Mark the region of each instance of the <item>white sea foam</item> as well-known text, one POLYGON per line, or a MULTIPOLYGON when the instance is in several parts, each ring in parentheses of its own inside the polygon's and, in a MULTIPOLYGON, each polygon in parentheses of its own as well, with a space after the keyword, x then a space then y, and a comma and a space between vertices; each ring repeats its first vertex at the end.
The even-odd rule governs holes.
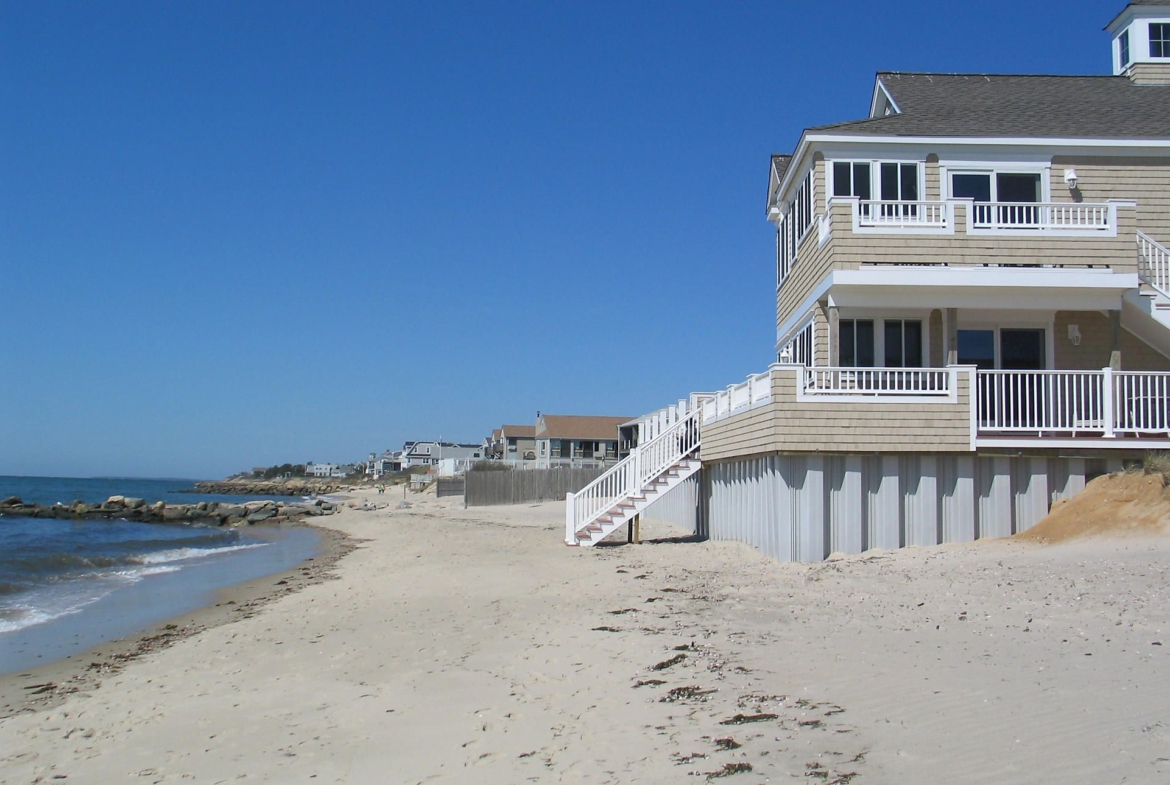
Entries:
POLYGON ((153 565, 166 564, 174 562, 208 557, 236 551, 265 547, 269 543, 255 543, 206 549, 194 548, 185 548, 155 552, 134 557, 133 561, 143 564, 153 565))

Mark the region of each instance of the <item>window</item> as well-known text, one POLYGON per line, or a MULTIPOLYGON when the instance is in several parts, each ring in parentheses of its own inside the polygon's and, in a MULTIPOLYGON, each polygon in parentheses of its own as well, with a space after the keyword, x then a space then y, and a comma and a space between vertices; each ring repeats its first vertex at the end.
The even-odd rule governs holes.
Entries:
POLYGON ((881 200, 886 201, 917 201, 919 197, 918 192, 918 165, 914 163, 882 163, 880 167, 881 185, 881 200))
POLYGON ((812 182, 812 172, 810 171, 798 189, 796 195, 788 205, 788 211, 778 228, 777 269, 778 286, 786 278, 796 260, 799 243, 812 224, 813 211, 812 182))
POLYGON ((1024 228, 1039 223, 1039 209, 1029 205, 1041 202, 1042 188, 1040 173, 984 172, 980 173, 955 173, 951 175, 951 198, 971 198, 976 203, 973 215, 976 224, 1016 224, 1024 228), (1000 203, 995 208, 979 205, 987 202, 1000 203))
POLYGON ((916 368, 923 367, 922 358, 922 322, 917 320, 901 320, 885 319, 884 324, 884 366, 888 368, 899 367, 916 368))
POLYGON ((1150 57, 1159 58, 1170 58, 1170 23, 1150 23, 1149 28, 1150 52, 1150 57))
POLYGON ((1122 69, 1130 64, 1129 32, 1127 28, 1118 38, 1119 52, 1119 64, 1122 69))
POLYGON ((839 161, 833 163, 833 196, 855 196, 862 200, 868 200, 872 198, 871 183, 871 165, 867 162, 853 162, 839 161))
POLYGON ((839 321, 839 352, 838 363, 840 367, 874 367, 875 362, 874 341, 874 320, 855 320, 849 319, 839 321))
POLYGON ((809 367, 814 366, 814 327, 811 321, 782 349, 778 358, 780 362, 784 362, 802 365, 809 367))

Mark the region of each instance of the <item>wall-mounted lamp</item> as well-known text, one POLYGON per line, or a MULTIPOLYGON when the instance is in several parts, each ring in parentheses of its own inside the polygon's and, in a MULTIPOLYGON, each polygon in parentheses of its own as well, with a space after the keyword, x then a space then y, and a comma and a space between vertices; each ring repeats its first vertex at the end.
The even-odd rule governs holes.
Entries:
POLYGON ((787 364, 792 362, 792 351, 790 346, 785 346, 780 353, 779 358, 779 362, 783 364, 787 364))
POLYGON ((1064 172, 1064 179, 1069 189, 1074 191, 1077 187, 1078 177, 1075 169, 1066 169, 1064 172))
POLYGON ((1068 324, 1068 340, 1075 346, 1079 346, 1081 342, 1081 336, 1078 324, 1068 324))

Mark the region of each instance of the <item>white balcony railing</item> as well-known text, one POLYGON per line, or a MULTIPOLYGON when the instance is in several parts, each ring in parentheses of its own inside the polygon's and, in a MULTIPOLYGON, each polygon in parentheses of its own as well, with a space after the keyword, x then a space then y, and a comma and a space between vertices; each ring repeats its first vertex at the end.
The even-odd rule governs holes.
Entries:
POLYGON ((1035 203, 971 202, 968 208, 968 230, 973 231, 993 232, 1016 231, 1041 231, 1083 233, 1110 233, 1116 231, 1116 205, 1107 203, 1096 204, 1080 203, 1035 203))
POLYGON ((1160 244, 1142 232, 1137 231, 1139 274, 1144 281, 1164 294, 1170 297, 1170 250, 1160 244))
POLYGON ((1100 371, 978 371, 975 422, 980 433, 1027 434, 1036 436, 1097 434, 1109 438, 1121 435, 1170 434, 1170 372, 1119 372, 1107 368, 1100 371))
POLYGON ((771 400, 771 376, 770 371, 750 376, 743 382, 716 393, 702 401, 702 419, 704 423, 711 422, 760 405, 771 400))
POLYGON ((946 230, 952 225, 953 208, 951 203, 938 201, 907 201, 865 200, 856 203, 855 223, 858 227, 871 228, 913 228, 946 230))
POLYGON ((803 395, 847 396, 917 396, 928 395, 949 396, 952 390, 952 371, 948 369, 910 368, 857 368, 812 367, 805 369, 803 395))

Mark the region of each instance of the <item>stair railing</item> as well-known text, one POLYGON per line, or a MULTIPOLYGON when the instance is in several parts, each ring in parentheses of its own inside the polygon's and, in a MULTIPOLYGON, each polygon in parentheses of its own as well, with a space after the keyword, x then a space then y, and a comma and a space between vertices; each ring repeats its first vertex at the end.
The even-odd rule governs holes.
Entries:
POLYGON ((1139 230, 1137 234, 1139 275, 1141 279, 1164 295, 1170 297, 1170 250, 1139 230))
POLYGON ((631 454, 576 493, 566 495, 566 544, 579 545, 577 534, 623 500, 640 494, 645 486, 683 459, 695 454, 701 443, 701 407, 688 413, 647 443, 634 447, 631 454))

